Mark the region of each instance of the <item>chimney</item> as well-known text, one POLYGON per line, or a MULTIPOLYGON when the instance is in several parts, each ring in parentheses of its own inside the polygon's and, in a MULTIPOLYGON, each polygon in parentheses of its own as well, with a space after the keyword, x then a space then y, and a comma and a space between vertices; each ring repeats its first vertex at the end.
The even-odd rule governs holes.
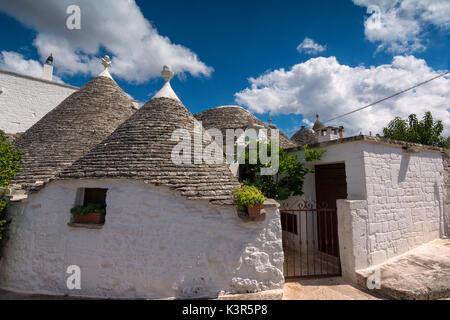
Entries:
POLYGON ((50 81, 52 81, 53 71, 53 59, 52 54, 50 54, 45 63, 43 68, 42 79, 50 81))
POLYGON ((343 126, 340 126, 339 129, 339 138, 345 138, 346 136, 345 130, 343 126))

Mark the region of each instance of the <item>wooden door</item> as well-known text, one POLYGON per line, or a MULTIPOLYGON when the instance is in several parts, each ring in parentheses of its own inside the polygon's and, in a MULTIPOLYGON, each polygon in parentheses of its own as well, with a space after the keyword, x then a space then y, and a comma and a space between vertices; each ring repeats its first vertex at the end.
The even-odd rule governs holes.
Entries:
POLYGON ((315 166, 316 199, 318 212, 317 217, 317 228, 319 244, 319 251, 335 256, 339 257, 339 248, 337 228, 336 199, 347 199, 347 188, 345 166, 344 162, 339 164, 321 165, 315 166))

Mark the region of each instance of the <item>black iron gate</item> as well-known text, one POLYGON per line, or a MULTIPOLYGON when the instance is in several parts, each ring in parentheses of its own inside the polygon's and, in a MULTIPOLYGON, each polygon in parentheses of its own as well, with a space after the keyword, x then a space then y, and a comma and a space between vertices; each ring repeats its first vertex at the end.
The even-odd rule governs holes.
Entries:
POLYGON ((324 206, 318 206, 313 202, 298 202, 294 205, 284 205, 280 210, 283 233, 283 246, 285 258, 284 265, 284 275, 286 279, 291 279, 307 277, 328 277, 341 275, 341 267, 339 255, 339 244, 337 240, 337 228, 336 209, 324 206))

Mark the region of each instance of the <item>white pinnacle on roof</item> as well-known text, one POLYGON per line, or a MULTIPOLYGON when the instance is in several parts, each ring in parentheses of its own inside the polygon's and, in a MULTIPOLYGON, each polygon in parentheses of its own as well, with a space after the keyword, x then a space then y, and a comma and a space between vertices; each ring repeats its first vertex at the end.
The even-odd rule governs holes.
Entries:
POLYGON ((112 79, 113 79, 111 75, 108 70, 111 66, 111 61, 109 56, 107 55, 105 55, 104 58, 101 59, 102 64, 104 67, 105 68, 103 72, 102 72, 97 76, 101 76, 106 77, 112 79))
POLYGON ((173 90, 170 84, 170 80, 174 77, 174 73, 168 65, 165 65, 162 70, 161 74, 165 81, 165 83, 161 90, 157 93, 156 93, 152 99, 159 98, 168 98, 181 102, 173 90))

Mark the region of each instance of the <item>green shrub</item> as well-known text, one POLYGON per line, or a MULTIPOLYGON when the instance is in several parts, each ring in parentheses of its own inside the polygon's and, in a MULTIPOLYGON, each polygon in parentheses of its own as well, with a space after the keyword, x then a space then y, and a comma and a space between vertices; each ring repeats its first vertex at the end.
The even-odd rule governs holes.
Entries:
POLYGON ((5 193, 0 191, 0 240, 1 240, 5 237, 8 226, 10 222, 10 221, 7 217, 6 207, 7 203, 7 197, 6 199, 5 193))
POLYGON ((234 196, 237 203, 237 207, 239 211, 244 211, 248 208, 253 208, 254 205, 264 203, 265 198, 260 190, 253 186, 244 186, 236 189, 234 196))
POLYGON ((19 166, 22 154, 20 151, 16 150, 12 144, 9 141, 5 133, 0 130, 0 187, 7 187, 11 178, 15 176, 17 171, 19 170, 19 166))
MULTIPOLYGON (((246 148, 245 154, 239 156, 244 156, 245 164, 240 165, 240 171, 239 178, 244 185, 250 185, 255 187, 262 191, 263 195, 268 198, 280 201, 286 200, 291 196, 299 196, 304 194, 303 189, 305 176, 314 170, 308 169, 302 161, 300 161, 296 155, 287 153, 283 148, 279 148, 278 153, 279 169, 277 175, 273 176, 259 174, 262 168, 270 166, 270 164, 264 164, 260 162, 259 145, 262 143, 267 144, 268 156, 271 157, 271 143, 261 142, 257 141, 257 164, 249 164, 249 149, 246 148)), ((304 158, 305 162, 310 162, 320 160, 325 151, 311 149, 306 144, 303 148, 305 153, 304 158)))
POLYGON ((429 111, 424 114, 423 120, 419 121, 416 114, 409 115, 408 119, 404 120, 398 117, 397 117, 389 123, 387 127, 383 128, 383 137, 385 138, 409 142, 446 148, 446 138, 440 135, 444 132, 444 126, 441 120, 434 120, 432 115, 429 111))
POLYGON ((99 204, 94 204, 90 203, 84 207, 79 205, 74 206, 70 211, 73 217, 80 217, 90 213, 93 213, 106 214, 106 209, 101 207, 99 204))
MULTIPOLYGON (((22 153, 16 149, 14 147, 10 142, 4 132, 0 129, 0 187, 5 188, 7 187, 11 178, 15 176, 19 168, 22 153)), ((11 222, 9 218, 8 220, 6 207, 8 200, 6 196, 5 192, 0 190, 0 240, 6 238, 8 226, 11 222)), ((0 242, 0 250, 1 248, 4 242, 0 242)))

